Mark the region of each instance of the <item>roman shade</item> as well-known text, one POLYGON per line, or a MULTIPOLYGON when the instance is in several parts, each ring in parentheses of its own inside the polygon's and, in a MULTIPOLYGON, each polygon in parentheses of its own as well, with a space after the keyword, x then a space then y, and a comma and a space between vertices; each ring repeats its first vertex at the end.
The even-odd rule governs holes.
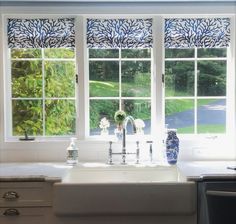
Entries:
POLYGON ((120 48, 124 49, 147 48, 152 48, 153 41, 152 32, 152 19, 87 19, 87 47, 95 49, 116 49, 120 48))
POLYGON ((229 46, 230 40, 230 18, 172 18, 168 19, 165 19, 165 36, 164 40, 165 48, 191 48, 195 47, 202 48, 224 48, 229 46))
POLYGON ((75 22, 74 18, 44 19, 23 19, 9 18, 8 21, 8 47, 11 48, 70 48, 75 47, 75 22))

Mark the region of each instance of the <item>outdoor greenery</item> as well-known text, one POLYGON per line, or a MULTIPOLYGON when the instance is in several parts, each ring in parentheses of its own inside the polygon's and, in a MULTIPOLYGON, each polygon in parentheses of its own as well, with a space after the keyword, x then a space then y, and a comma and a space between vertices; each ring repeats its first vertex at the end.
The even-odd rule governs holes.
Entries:
MULTIPOLYGON (((30 135, 44 135, 48 136, 61 135, 70 135, 75 134, 76 124, 75 87, 75 54, 73 49, 12 49, 11 54, 12 100, 12 131, 14 136, 24 135, 24 130, 30 135)), ((128 115, 148 121, 151 119, 151 51, 150 49, 121 50, 121 55, 117 49, 101 50, 103 49, 89 49, 89 55, 90 59, 89 64, 89 86, 90 132, 94 129, 98 128, 100 120, 105 117, 110 121, 114 129, 114 115, 117 110, 124 110, 128 115)), ((195 54, 194 49, 166 49, 165 54, 166 59, 165 66, 165 97, 177 97, 174 99, 165 99, 165 116, 173 116, 178 113, 194 109, 194 99, 178 99, 178 97, 194 97, 195 91, 195 64, 194 60, 195 54), (188 57, 188 61, 183 59, 188 57), (177 58, 183 58, 179 61, 177 58)), ((208 96, 226 96, 226 59, 217 60, 207 59, 214 57, 226 57, 226 49, 198 49, 198 58, 202 58, 197 63, 197 96, 201 97, 208 96)), ((225 132, 225 125, 213 124, 199 124, 197 128, 199 133, 220 133, 225 132)), ((210 98, 212 99, 198 99, 198 107, 213 103, 218 99, 210 98)), ((194 126, 187 126, 178 129, 178 133, 193 133, 194 126)))
POLYGON ((14 136, 24 135, 25 130, 30 135, 44 135, 48 136, 61 135, 70 135, 75 134, 75 119, 76 115, 75 106, 75 70, 74 49, 11 49, 11 55, 12 61, 11 65, 12 85, 12 112, 13 110, 12 119, 12 131, 14 136), (67 59, 67 61, 63 61, 63 59, 67 59))

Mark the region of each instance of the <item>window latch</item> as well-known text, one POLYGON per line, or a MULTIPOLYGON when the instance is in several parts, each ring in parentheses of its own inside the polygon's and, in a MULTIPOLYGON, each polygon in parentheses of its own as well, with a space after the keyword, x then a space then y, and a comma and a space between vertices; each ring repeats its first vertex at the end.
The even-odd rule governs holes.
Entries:
POLYGON ((165 75, 163 73, 162 75, 162 83, 164 84, 165 79, 165 75))
POLYGON ((76 77, 76 82, 78 85, 78 74, 74 75, 76 76, 75 79, 76 77))

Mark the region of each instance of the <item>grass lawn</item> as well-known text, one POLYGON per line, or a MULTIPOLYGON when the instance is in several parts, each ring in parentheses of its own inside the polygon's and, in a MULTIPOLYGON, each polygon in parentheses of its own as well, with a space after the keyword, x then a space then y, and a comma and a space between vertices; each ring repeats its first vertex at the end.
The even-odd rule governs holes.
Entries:
MULTIPOLYGON (((119 84, 118 82, 106 81, 101 81, 91 80, 90 83, 90 97, 118 97, 119 95, 119 84)), ((150 83, 145 83, 125 82, 127 83, 122 83, 122 96, 133 97, 150 97, 150 83)))
MULTIPOLYGON (((198 125, 197 128, 197 133, 201 134, 212 133, 210 134, 215 133, 225 133, 226 129, 225 125, 198 125)), ((178 133, 191 134, 195 133, 194 132, 194 127, 192 126, 188 126, 190 127, 178 128, 178 133)))

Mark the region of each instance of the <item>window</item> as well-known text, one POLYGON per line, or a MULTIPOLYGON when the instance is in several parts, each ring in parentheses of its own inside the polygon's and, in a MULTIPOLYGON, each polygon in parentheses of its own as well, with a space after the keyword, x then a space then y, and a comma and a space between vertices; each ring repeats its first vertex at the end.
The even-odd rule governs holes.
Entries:
POLYGON ((226 93, 227 75, 227 48, 229 40, 229 19, 225 18, 207 18, 205 19, 174 19, 166 20, 166 35, 165 66, 165 122, 168 127, 178 129, 178 132, 183 134, 226 133, 226 109, 227 97, 226 93), (183 29, 186 32, 183 34, 183 29))
POLYGON ((114 134, 115 125, 114 122, 114 115, 117 110, 124 110, 127 114, 145 121, 145 134, 150 134, 151 122, 150 124, 151 116, 151 49, 112 49, 108 50, 104 49, 89 49, 89 78, 90 128, 90 135, 99 135, 101 130, 98 128, 100 120, 105 117, 112 123, 109 129, 110 134, 114 134))
POLYGON ((76 116, 75 75, 75 60, 74 19, 68 18, 64 19, 8 19, 8 44, 10 57, 11 85, 9 89, 11 93, 10 97, 11 103, 11 111, 12 117, 9 132, 10 136, 34 135, 35 136, 63 136, 74 135, 76 131, 76 124, 75 120, 76 116))
POLYGON ((75 58, 74 49, 68 49, 64 48, 58 49, 29 49, 24 48, 22 49, 10 49, 11 61, 11 75, 12 83, 11 87, 12 91, 11 99, 12 103, 12 131, 13 136, 20 136, 27 132, 27 134, 37 136, 54 136, 75 135, 75 58))
MULTIPOLYGON (((155 135, 150 131, 158 129, 158 136, 162 133, 161 128, 164 123, 170 128, 176 128, 180 134, 228 134, 229 122, 230 100, 232 96, 229 90, 230 81, 230 19, 222 17, 198 18, 165 18, 163 35, 158 33, 157 28, 153 33, 153 27, 161 24, 162 18, 126 18, 117 19, 86 19, 86 28, 80 24, 81 33, 86 33, 86 39, 77 33, 78 41, 87 51, 85 52, 75 48, 75 40, 74 19, 70 18, 56 19, 8 19, 8 31, 9 75, 6 76, 8 92, 7 99, 9 103, 6 111, 9 115, 10 124, 7 128, 7 136, 17 138, 26 134, 41 137, 59 137, 75 135, 80 131, 85 132, 81 136, 100 136, 102 130, 99 126, 101 119, 106 118, 110 121, 109 134, 113 136, 116 126, 114 119, 114 115, 117 110, 124 110, 128 115, 145 120, 144 135, 155 135), (79 66, 79 79, 83 76, 81 87, 77 92, 75 80, 76 68, 82 60, 85 66, 79 66), (164 88, 162 88, 160 73, 164 70, 164 88), (166 56, 157 58, 157 52, 164 51, 166 56), (86 121, 82 124, 75 120, 79 112, 79 121, 86 121), (82 97, 78 107, 76 106, 78 97, 82 97), (80 55, 84 60, 76 59, 75 55, 80 55), (164 43, 160 40, 164 34, 164 43)), ((127 133, 131 133, 130 126, 127 133)))
MULTIPOLYGON (((90 135, 99 135, 101 130, 98 128, 101 119, 106 118, 111 122, 109 133, 113 134, 116 127, 114 123, 114 115, 117 110, 124 110, 127 115, 131 115, 135 119, 142 119, 145 123, 144 134, 150 134, 151 124, 151 104, 152 96, 151 96, 152 82, 152 19, 87 19, 87 44, 89 51, 89 87, 90 135)), ((132 131, 128 127, 128 132, 132 131)))

